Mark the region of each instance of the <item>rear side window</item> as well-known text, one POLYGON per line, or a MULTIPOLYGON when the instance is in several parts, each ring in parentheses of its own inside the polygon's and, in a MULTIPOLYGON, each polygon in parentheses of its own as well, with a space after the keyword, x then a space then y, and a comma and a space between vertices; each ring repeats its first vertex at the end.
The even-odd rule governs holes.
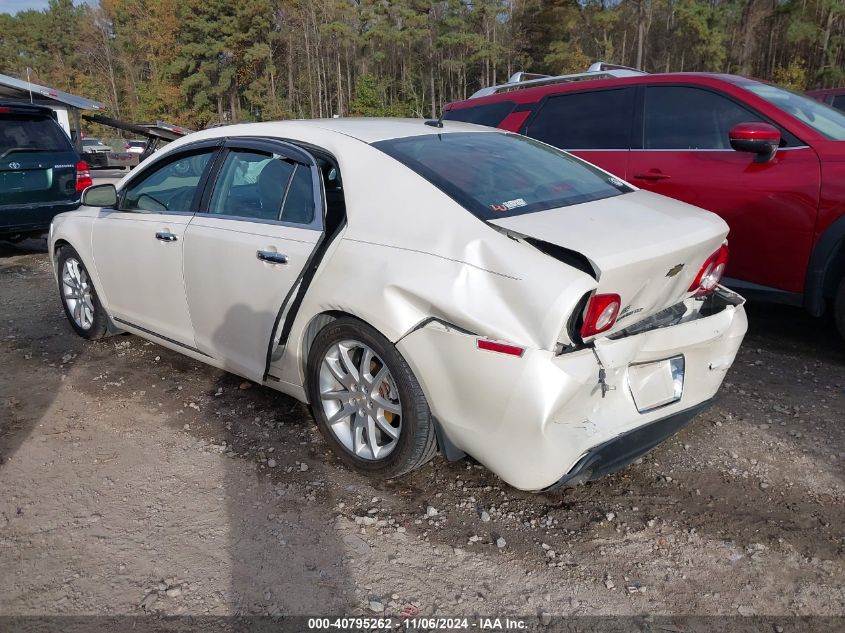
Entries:
POLYGON ((833 98, 832 105, 834 107, 841 110, 845 110, 845 95, 838 95, 833 98))
POLYGON ((572 156, 526 137, 512 134, 476 132, 464 133, 433 134, 378 142, 375 146, 416 172, 478 217, 485 220, 507 217, 583 203, 619 195, 632 190, 625 183, 572 156))
POLYGON ((48 117, 37 117, 13 115, 0 115, 0 157, 18 151, 69 152, 73 149, 69 139, 55 121, 48 117))
POLYGON ((548 98, 528 125, 525 134, 564 150, 613 149, 627 150, 630 146, 629 141, 633 108, 633 88, 559 94, 548 98))
POLYGON ((476 124, 492 127, 496 127, 514 110, 516 103, 509 101, 498 102, 475 106, 448 110, 444 112, 444 119, 476 124))
POLYGON ((677 86, 651 86, 646 88, 643 121, 643 149, 675 149, 679 150, 698 149, 730 149, 729 130, 738 123, 763 121, 758 115, 725 97, 710 91, 691 87, 677 86))
POLYGON ((223 164, 209 204, 208 213, 213 214, 240 217, 269 221, 286 221, 308 225, 314 218, 314 200, 311 175, 308 167, 269 153, 252 150, 238 150, 229 152, 223 164))

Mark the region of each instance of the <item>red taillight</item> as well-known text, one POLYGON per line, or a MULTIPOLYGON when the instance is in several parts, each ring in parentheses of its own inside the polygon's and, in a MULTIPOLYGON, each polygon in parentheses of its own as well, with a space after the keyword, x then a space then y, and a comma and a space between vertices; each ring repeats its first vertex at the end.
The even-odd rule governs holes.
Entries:
POLYGON ((7 113, 11 112, 11 109, 9 107, 1 106, 0 107, 0 113, 7 113))
POLYGON ((90 173, 88 164, 84 161, 78 161, 75 166, 76 172, 76 179, 75 188, 77 192, 81 192, 88 187, 93 185, 93 181, 90 173))
POLYGON ((617 294, 596 294, 589 301, 581 330, 581 334, 582 338, 590 337, 608 330, 613 327, 618 316, 621 306, 621 297, 617 294))
POLYGON ((727 245, 722 245, 719 249, 710 256, 705 261, 688 290, 689 292, 693 292, 696 297, 705 295, 715 290, 723 275, 729 258, 729 250, 727 245))
POLYGON ((485 339, 477 339, 477 345, 478 349, 500 353, 513 356, 521 357, 524 352, 524 348, 509 344, 492 341, 485 339))

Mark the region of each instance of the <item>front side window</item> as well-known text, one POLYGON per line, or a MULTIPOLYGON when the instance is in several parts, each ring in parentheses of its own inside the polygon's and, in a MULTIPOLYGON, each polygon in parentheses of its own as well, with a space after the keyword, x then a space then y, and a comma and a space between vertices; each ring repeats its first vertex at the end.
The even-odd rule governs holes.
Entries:
POLYGON ((630 147, 629 141, 633 103, 633 90, 629 88, 560 94, 548 98, 528 125, 525 133, 531 137, 565 150, 615 149, 626 150, 630 147))
POLYGON ((424 135, 378 142, 375 146, 419 174, 482 220, 495 219, 588 202, 619 195, 632 190, 625 183, 572 156, 529 138, 513 134, 474 132, 424 135))
POLYGON ((215 149, 209 149, 202 152, 178 158, 158 168, 153 167, 151 172, 147 171, 138 179, 133 180, 123 196, 121 210, 155 213, 164 213, 191 212, 193 199, 196 194, 200 179, 215 149))
POLYGON ((758 115, 725 97, 710 91, 686 86, 650 86, 646 88, 643 121, 643 148, 685 150, 708 149, 730 150, 729 132, 737 123, 764 121, 758 115))
POLYGON ((284 221, 308 225, 314 218, 314 198, 310 168, 276 154, 250 150, 229 151, 223 164, 210 201, 208 212, 212 214, 249 218, 268 221, 284 221))

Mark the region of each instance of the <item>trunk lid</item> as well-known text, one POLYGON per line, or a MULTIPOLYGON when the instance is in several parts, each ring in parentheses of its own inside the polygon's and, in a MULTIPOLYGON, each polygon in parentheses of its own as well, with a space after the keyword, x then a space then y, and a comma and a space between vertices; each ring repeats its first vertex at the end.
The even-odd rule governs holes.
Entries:
POLYGON ((718 216, 687 204, 649 192, 640 190, 628 194, 581 204, 494 220, 488 222, 516 235, 541 241, 583 255, 590 263, 598 283, 596 293, 615 293, 621 296, 622 309, 614 327, 598 336, 612 334, 681 301, 689 295, 688 289, 703 263, 723 242, 728 232, 727 224, 718 216))

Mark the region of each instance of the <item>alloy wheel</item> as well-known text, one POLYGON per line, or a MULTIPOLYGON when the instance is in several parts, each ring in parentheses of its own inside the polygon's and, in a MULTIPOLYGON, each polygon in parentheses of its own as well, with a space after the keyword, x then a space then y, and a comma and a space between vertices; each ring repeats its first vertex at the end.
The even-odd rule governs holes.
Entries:
POLYGON ((68 310, 77 326, 85 330, 91 329, 94 319, 94 307, 92 289, 86 270, 76 258, 70 257, 65 260, 62 270, 62 287, 63 297, 68 310))
POLYGON ((380 460, 388 456, 397 446, 402 427, 402 412, 401 403, 393 376, 384 361, 367 345, 355 340, 347 339, 332 345, 325 354, 321 363, 319 384, 321 403, 330 429, 345 448, 355 456, 370 461, 380 460))

